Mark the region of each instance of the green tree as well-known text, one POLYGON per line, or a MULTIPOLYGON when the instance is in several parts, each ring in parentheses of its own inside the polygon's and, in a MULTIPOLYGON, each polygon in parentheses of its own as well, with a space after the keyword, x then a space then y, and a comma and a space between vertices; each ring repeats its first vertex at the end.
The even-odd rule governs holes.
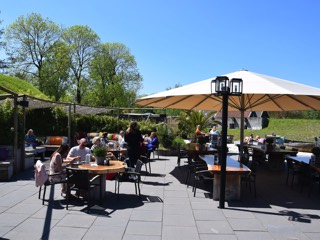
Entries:
MULTIPOLYGON (((0 28, 0 52, 4 45, 4 43, 5 42, 1 41, 1 39, 4 33, 4 29, 2 28, 0 28)), ((7 67, 6 62, 5 64, 5 60, 1 59, 0 60, 0 70, 4 71, 7 67)), ((0 26, 2 23, 4 21, 0 19, 0 26)))
POLYGON ((5 47, 6 53, 9 57, 14 68, 14 71, 30 74, 35 77, 37 85, 40 91, 44 91, 44 80, 42 76, 42 70, 44 61, 49 54, 51 53, 53 45, 59 38, 61 33, 61 28, 48 18, 44 19, 40 14, 33 13, 25 17, 21 16, 13 23, 8 26, 5 31, 5 37, 6 43, 5 47))
POLYGON ((46 59, 43 64, 43 76, 44 80, 43 82, 44 88, 43 93, 51 97, 56 101, 58 101, 65 96, 67 91, 70 87, 71 84, 69 78, 69 68, 70 64, 68 56, 68 49, 66 45, 61 41, 57 41, 53 46, 53 50, 46 59))
POLYGON ((141 85, 142 78, 138 71, 137 64, 133 55, 130 54, 130 50, 123 44, 119 43, 103 43, 105 44, 100 44, 96 47, 90 67, 90 75, 92 79, 94 79, 97 91, 95 92, 99 105, 116 107, 119 106, 128 106, 136 98, 136 94, 141 85))
POLYGON ((70 65, 74 83, 75 98, 77 103, 81 103, 83 95, 84 95, 88 87, 89 83, 85 82, 90 80, 88 77, 88 70, 92 57, 95 47, 99 42, 99 37, 92 29, 87 26, 76 25, 70 27, 63 32, 62 38, 68 47, 69 58, 70 60, 70 65))

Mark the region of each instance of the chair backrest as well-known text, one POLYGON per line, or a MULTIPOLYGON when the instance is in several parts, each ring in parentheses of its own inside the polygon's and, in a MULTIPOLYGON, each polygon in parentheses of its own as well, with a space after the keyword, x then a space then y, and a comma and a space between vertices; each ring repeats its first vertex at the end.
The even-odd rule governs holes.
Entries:
POLYGON ((246 147, 244 144, 243 148, 243 152, 246 154, 249 154, 249 150, 247 145, 246 147))
POLYGON ((209 138, 210 143, 215 144, 217 144, 219 140, 219 135, 217 134, 211 134, 210 133, 209 138))
POLYGON ((136 173, 140 173, 141 171, 141 170, 143 163, 141 160, 137 160, 136 167, 135 166, 135 171, 136 173))
POLYGON ((41 187, 48 179, 48 174, 46 170, 45 165, 41 162, 43 161, 38 160, 35 165, 35 176, 34 174, 35 180, 35 184, 38 188, 39 185, 41 187))
POLYGON ((87 169, 84 169, 67 167, 66 169, 67 177, 67 183, 70 184, 75 184, 78 188, 85 189, 89 189, 90 184, 89 181, 89 174, 87 169))
POLYGON ((244 165, 248 166, 249 162, 249 154, 243 153, 245 154, 240 155, 240 163, 244 164, 244 165))
POLYGON ((288 158, 286 161, 287 161, 287 166, 288 170, 291 169, 295 168, 294 167, 293 162, 292 160, 288 158))
POLYGON ((255 174, 257 170, 257 166, 258 164, 256 162, 252 161, 249 168, 250 168, 251 172, 255 174))

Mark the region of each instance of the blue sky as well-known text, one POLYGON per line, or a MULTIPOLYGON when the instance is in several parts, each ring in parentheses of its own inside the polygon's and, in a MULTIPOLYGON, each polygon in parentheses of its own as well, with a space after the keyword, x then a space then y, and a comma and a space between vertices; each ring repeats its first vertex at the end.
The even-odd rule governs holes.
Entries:
POLYGON ((34 12, 50 19, 56 23, 65 27, 76 25, 88 25, 98 34, 103 42, 121 42, 127 46, 136 59, 139 70, 143 77, 143 87, 139 94, 150 94, 162 91, 177 84, 186 85, 194 82, 244 69, 320 88, 320 78, 318 72, 320 68, 320 0, 181 0, 74 0, 56 0, 52 1, 36 0, 1 0, 0 9, 0 17, 3 21, 1 27, 5 27, 14 22, 17 18, 34 12))

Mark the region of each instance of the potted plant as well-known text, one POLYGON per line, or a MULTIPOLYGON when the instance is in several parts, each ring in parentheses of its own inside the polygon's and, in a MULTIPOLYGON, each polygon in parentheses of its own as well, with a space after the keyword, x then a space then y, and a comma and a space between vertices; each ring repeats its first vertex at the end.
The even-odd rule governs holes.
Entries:
POLYGON ((93 153, 96 158, 97 164, 100 165, 104 165, 104 160, 106 159, 107 151, 105 147, 95 147, 93 151, 93 153))

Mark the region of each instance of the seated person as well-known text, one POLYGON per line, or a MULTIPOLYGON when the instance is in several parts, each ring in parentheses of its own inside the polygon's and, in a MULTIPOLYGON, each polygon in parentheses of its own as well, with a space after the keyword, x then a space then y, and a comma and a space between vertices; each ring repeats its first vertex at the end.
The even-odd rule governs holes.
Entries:
POLYGON ((101 144, 105 146, 107 145, 109 141, 107 137, 108 136, 108 132, 103 132, 102 137, 100 139, 101 144))
POLYGON ((250 136, 246 136, 243 141, 245 144, 253 144, 254 139, 252 133, 250 136))
POLYGON ((207 134, 201 131, 201 125, 197 125, 197 127, 195 133, 195 142, 202 144, 203 144, 209 141, 209 137, 204 136, 207 134))
POLYGON ((78 161, 85 161, 86 155, 86 154, 90 154, 91 156, 91 160, 94 161, 95 159, 92 154, 91 150, 87 147, 87 142, 86 138, 81 138, 79 141, 79 145, 71 148, 67 156, 67 157, 66 161, 70 161, 69 162, 77 160, 78 161))
POLYGON ((152 132, 150 136, 151 141, 148 143, 146 147, 147 147, 147 151, 154 151, 159 145, 158 136, 157 138, 156 132, 152 132))
MULTIPOLYGON (((94 150, 97 147, 106 147, 106 145, 102 144, 101 141, 100 137, 94 137, 92 141, 93 144, 91 148, 92 154, 94 150)), ((107 152, 107 157, 113 160, 116 159, 116 158, 113 153, 109 152, 107 152)))
POLYGON ((196 131, 195 132, 197 136, 201 136, 205 135, 205 133, 201 131, 201 125, 197 125, 196 131))
POLYGON ((24 139, 25 141, 26 146, 29 147, 27 146, 32 146, 36 144, 36 137, 32 129, 30 129, 26 132, 28 133, 26 134, 24 139))
MULTIPOLYGON (((50 174, 58 173, 62 173, 64 172, 63 165, 64 162, 63 157, 64 159, 67 155, 69 150, 69 145, 65 144, 61 144, 59 148, 51 155, 50 160, 50 169, 49 167, 50 174)), ((66 185, 67 184, 61 184, 61 196, 65 197, 67 188, 66 185)), ((58 176, 64 178, 66 177, 64 173, 63 175, 58 176)))
POLYGON ((143 141, 146 146, 151 140, 151 139, 148 134, 145 134, 143 138, 143 141))
POLYGON ((216 125, 213 125, 212 128, 209 133, 212 134, 220 135, 219 134, 221 133, 217 130, 216 125))
POLYGON ((118 138, 118 145, 121 147, 125 147, 126 143, 124 140, 124 132, 122 129, 119 133, 118 138))

